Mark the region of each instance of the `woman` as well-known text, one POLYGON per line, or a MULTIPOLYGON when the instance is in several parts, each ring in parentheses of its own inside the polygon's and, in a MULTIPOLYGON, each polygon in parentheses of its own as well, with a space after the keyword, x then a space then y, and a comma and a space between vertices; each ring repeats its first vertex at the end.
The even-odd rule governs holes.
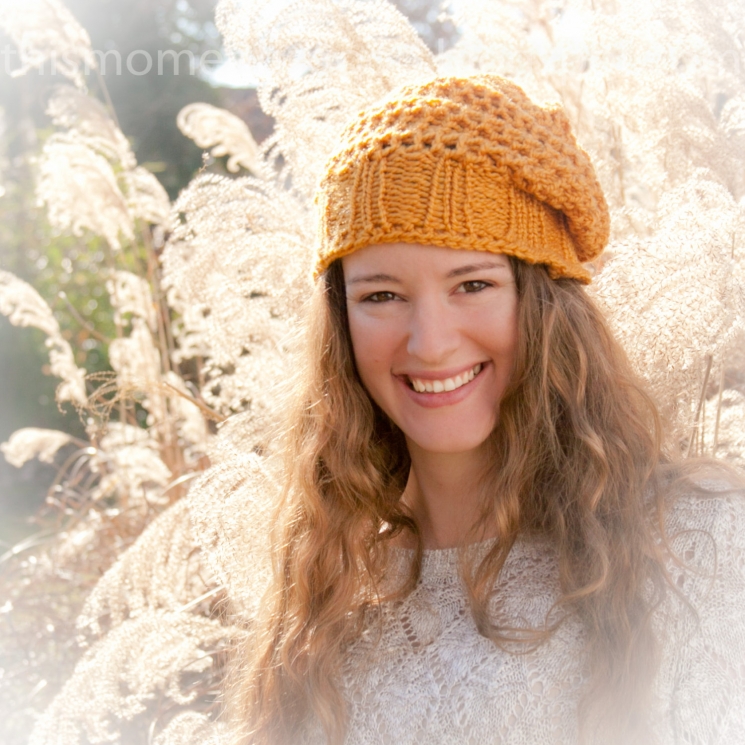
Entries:
POLYGON ((247 743, 416 743, 676 743, 745 742, 744 512, 738 495, 708 492, 686 468, 665 462, 657 413, 583 287, 591 278, 583 263, 598 257, 608 239, 608 210, 587 155, 577 146, 562 110, 538 108, 517 86, 494 76, 466 78, 445 78, 404 89, 351 123, 322 180, 318 200, 321 217, 316 286, 306 359, 285 433, 282 495, 274 529, 275 574, 249 646, 241 651, 234 696, 247 743))

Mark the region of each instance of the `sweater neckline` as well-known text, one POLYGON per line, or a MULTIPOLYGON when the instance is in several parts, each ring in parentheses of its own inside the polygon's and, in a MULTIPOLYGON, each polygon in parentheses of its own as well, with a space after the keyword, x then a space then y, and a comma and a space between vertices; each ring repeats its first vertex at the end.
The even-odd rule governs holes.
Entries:
MULTIPOLYGON (((480 559, 496 544, 496 538, 490 538, 470 544, 466 547, 459 547, 432 549, 424 549, 422 556, 422 564, 420 577, 422 581, 447 577, 455 577, 459 576, 460 556, 464 549, 480 559)), ((414 549, 399 547, 392 547, 391 556, 397 570, 406 571, 414 559, 415 553, 414 549)))
MULTIPOLYGON (((427 584, 431 581, 460 578, 460 557, 464 547, 428 549, 423 550, 420 582, 427 584)), ((535 550, 551 552, 550 541, 546 536, 521 534, 517 537, 508 557, 510 562, 535 555, 535 550)), ((391 565, 398 576, 408 571, 415 554, 414 548, 392 547, 390 557, 391 565)), ((497 538, 490 538, 467 545, 466 550, 477 561, 484 557, 489 550, 496 544, 497 538)))

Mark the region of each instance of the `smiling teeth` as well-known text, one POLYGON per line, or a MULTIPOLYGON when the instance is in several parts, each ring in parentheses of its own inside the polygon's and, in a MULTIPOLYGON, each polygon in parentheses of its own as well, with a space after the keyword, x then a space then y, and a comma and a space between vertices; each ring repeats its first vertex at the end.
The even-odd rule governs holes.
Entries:
POLYGON ((443 380, 426 380, 410 378, 410 381, 415 391, 422 393, 426 392, 437 393, 453 391, 471 381, 478 375, 482 368, 482 364, 480 362, 470 370, 452 378, 448 378, 443 380))

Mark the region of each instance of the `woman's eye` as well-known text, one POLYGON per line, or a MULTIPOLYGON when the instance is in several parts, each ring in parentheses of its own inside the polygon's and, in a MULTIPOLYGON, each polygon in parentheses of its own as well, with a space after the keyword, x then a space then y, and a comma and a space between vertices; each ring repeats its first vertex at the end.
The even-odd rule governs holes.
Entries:
POLYGON ((459 286, 461 290, 466 293, 472 293, 479 292, 491 286, 491 284, 487 282, 479 280, 472 280, 464 282, 459 286))
POLYGON ((363 298, 363 302, 380 303, 387 302, 395 299, 395 294, 391 292, 387 291, 380 291, 367 296, 363 298))

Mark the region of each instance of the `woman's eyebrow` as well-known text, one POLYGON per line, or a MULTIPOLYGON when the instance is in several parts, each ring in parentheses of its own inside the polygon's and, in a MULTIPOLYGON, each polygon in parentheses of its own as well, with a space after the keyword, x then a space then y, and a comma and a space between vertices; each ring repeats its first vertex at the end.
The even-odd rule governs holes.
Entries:
POLYGON ((508 265, 502 262, 488 261, 478 263, 465 265, 452 270, 447 274, 447 278, 457 277, 466 274, 487 269, 498 268, 508 268, 508 265))
MULTIPOLYGON (((451 270, 445 277, 451 278, 487 269, 491 269, 508 268, 508 265, 502 262, 494 261, 486 261, 478 263, 465 265, 451 270)), ((381 273, 376 273, 352 278, 346 282, 346 286, 362 283, 389 282, 400 284, 400 280, 392 275, 381 273)))
POLYGON ((367 275, 353 278, 347 281, 345 285, 349 286, 354 284, 370 282, 387 282, 400 283, 400 280, 390 275, 383 273, 376 273, 378 274, 367 275))

